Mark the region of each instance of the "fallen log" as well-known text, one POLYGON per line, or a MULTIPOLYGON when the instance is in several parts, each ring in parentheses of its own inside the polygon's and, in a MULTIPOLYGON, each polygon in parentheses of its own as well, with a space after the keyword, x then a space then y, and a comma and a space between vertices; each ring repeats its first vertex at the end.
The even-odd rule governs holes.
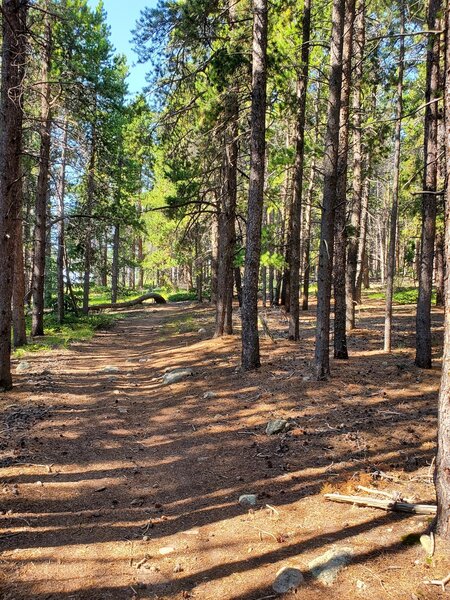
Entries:
POLYGON ((353 504, 358 506, 379 508, 383 510, 409 513, 425 515, 435 515, 437 511, 436 505, 417 504, 392 500, 384 500, 360 496, 349 496, 333 493, 324 495, 327 500, 336 502, 353 504))
POLYGON ((143 295, 133 300, 122 302, 118 302, 114 304, 109 303, 94 305, 89 306, 89 311, 93 311, 107 309, 115 309, 126 308, 134 306, 141 304, 147 300, 152 299, 158 304, 166 304, 166 301, 164 297, 157 293, 152 292, 143 295))

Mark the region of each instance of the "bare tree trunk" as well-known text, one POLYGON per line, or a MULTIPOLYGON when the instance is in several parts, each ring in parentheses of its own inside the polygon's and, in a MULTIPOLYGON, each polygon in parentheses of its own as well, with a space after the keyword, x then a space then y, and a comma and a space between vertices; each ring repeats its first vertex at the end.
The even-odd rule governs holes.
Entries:
MULTIPOLYGON (((306 203, 302 212, 302 224, 303 232, 302 231, 303 272, 302 310, 307 311, 309 307, 309 290, 311 266, 310 261, 311 239, 311 222, 312 206, 314 198, 314 192, 316 176, 316 153, 314 152, 311 163, 306 203)), ((319 142, 320 110, 320 85, 317 90, 317 94, 315 102, 314 139, 316 147, 319 142)))
POLYGON ((355 302, 359 304, 362 302, 362 291, 364 268, 367 252, 366 250, 367 246, 368 211, 369 191, 369 181, 366 179, 363 184, 361 214, 361 226, 358 244, 357 270, 356 281, 356 293, 355 302))
POLYGON ((23 228, 22 217, 23 199, 22 178, 21 176, 20 186, 17 190, 18 213, 16 239, 15 251, 14 274, 12 301, 13 342, 15 348, 23 346, 27 344, 27 340, 25 314, 25 275, 24 264, 23 241, 23 228))
POLYGON ((119 273, 119 258, 120 236, 120 227, 117 223, 114 227, 113 246, 112 270, 111 291, 111 303, 114 304, 117 302, 118 293, 119 273))
POLYGON ((330 335, 330 311, 332 280, 334 244, 334 223, 336 200, 337 168, 339 149, 340 101, 341 96, 343 32, 345 7, 345 0, 333 0, 331 46, 330 54, 331 68, 329 83, 329 91, 327 125, 323 166, 324 177, 318 275, 317 318, 317 326, 315 352, 315 364, 316 376, 318 380, 327 378, 330 373, 329 351, 330 335))
MULTIPOLYGON (((437 100, 439 96, 439 62, 440 40, 439 34, 429 34, 428 39, 428 45, 426 69, 425 117, 424 128, 424 159, 423 190, 431 192, 422 194, 422 223, 419 278, 419 289, 416 319, 416 352, 415 363, 418 367, 428 369, 432 368, 431 315, 431 305, 437 204, 436 199, 438 167, 438 109, 437 100)), ((441 0, 429 0, 427 21, 429 30, 439 30, 441 0)))
POLYGON ((265 166, 265 141, 267 60, 268 9, 267 0, 253 0, 253 41, 252 64, 252 96, 251 119, 251 156, 246 235, 246 249, 243 294, 242 311, 242 366, 244 370, 251 370, 260 367, 259 335, 258 330, 258 281, 261 247, 261 232, 263 205, 265 166))
POLYGON ((64 275, 65 236, 65 224, 64 220, 65 204, 65 195, 66 159, 68 131, 68 121, 66 116, 64 123, 64 131, 62 143, 61 162, 60 176, 57 193, 58 211, 58 216, 59 220, 58 224, 57 249, 57 309, 58 323, 64 322, 65 312, 64 275))
POLYGON ((354 69, 353 102, 353 193, 350 234, 348 238, 348 246, 346 276, 346 326, 348 331, 354 330, 355 324, 356 284, 358 253, 358 246, 360 238, 362 211, 363 178, 362 165, 363 152, 362 147, 362 109, 361 105, 362 93, 363 63, 365 40, 365 0, 359 0, 355 22, 354 50, 353 54, 355 64, 354 69))
POLYGON ((443 236, 440 232, 436 237, 435 268, 435 275, 436 297, 436 306, 440 307, 444 306, 444 278, 445 274, 444 251, 444 240, 443 236))
POLYGON ((22 151, 22 125, 23 119, 22 90, 26 56, 26 28, 27 4, 20 0, 2 0, 2 27, 0 121, 0 390, 10 389, 12 385, 10 358, 11 348, 11 324, 12 314, 11 307, 17 227, 17 221, 20 217, 20 194, 22 185, 20 163, 22 151))
MULTIPOLYGON (((436 461, 435 477, 437 501, 436 533, 446 539, 450 540, 450 404, 450 269, 446 268, 445 275, 445 309, 444 332, 444 348, 438 408, 438 447, 436 461)), ((447 173, 450 173, 450 8, 448 0, 445 7, 445 29, 446 33, 445 46, 445 85, 444 89, 446 158, 447 173)), ((450 186, 447 185, 445 197, 445 255, 446 266, 450 265, 450 186)))
POLYGON ((32 290, 33 305, 31 335, 39 336, 44 334, 44 289, 46 258, 47 226, 47 211, 49 188, 50 156, 52 116, 51 111, 51 92, 49 76, 51 66, 52 44, 52 38, 50 16, 46 12, 45 19, 45 28, 41 75, 42 82, 40 86, 41 101, 40 146, 39 171, 36 194, 34 241, 34 252, 32 290))
POLYGON ((215 211, 212 219, 211 236, 211 302, 215 305, 217 302, 217 296, 218 274, 218 258, 219 254, 218 245, 218 221, 219 217, 217 212, 215 211))
POLYGON ((395 134, 393 168, 392 206, 391 210, 390 233, 387 270, 386 283, 386 302, 385 317, 384 340, 384 352, 391 352, 392 312, 396 254, 397 239, 399 182, 400 170, 402 118, 403 110, 403 86, 404 64, 405 45, 403 36, 404 32, 405 8, 402 0, 400 8, 401 12, 399 64, 397 91, 396 121, 395 134))
POLYGON ((342 65, 342 77, 338 165, 337 170, 337 191, 335 216, 334 277, 334 358, 339 359, 348 359, 348 354, 346 332, 346 278, 347 224, 346 220, 347 214, 347 169, 349 146, 350 91, 351 87, 353 40, 353 32, 355 17, 355 0, 346 0, 345 7, 344 30, 342 65))
POLYGON ((83 305, 82 309, 84 314, 88 314, 89 309, 90 280, 92 245, 92 228, 90 220, 91 211, 94 203, 95 189, 95 176, 97 145, 97 138, 96 125, 92 124, 92 134, 90 156, 88 171, 87 194, 86 210, 87 218, 85 237, 84 258, 84 268, 83 291, 83 305))
POLYGON ((293 340, 299 340, 299 309, 300 267, 302 194, 304 166, 304 144, 307 89, 308 85, 311 15, 311 0, 305 0, 303 9, 302 34, 301 69, 297 83, 297 103, 296 142, 296 154, 294 167, 293 188, 293 197, 290 230, 291 239, 289 272, 290 276, 289 289, 290 306, 289 311, 289 338, 293 340))

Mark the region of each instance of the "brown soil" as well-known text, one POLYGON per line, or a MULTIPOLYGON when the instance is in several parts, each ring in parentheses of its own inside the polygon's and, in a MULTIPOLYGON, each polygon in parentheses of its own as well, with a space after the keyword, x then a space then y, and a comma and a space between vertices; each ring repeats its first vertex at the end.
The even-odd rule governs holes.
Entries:
MULTIPOLYGON (((271 309, 269 322, 278 342, 263 341, 263 367, 258 373, 239 373, 239 338, 212 340, 197 330, 212 332, 213 309, 194 305, 170 305, 136 311, 110 331, 99 333, 91 343, 75 345, 71 350, 28 356, 32 372, 15 376, 16 390, 0 396, 1 552, 0 597, 5 600, 58 599, 66 600, 145 599, 253 600, 277 597, 271 587, 278 569, 286 565, 299 566, 306 578, 299 591, 283 596, 317 600, 359 598, 429 599, 447 597, 438 587, 424 585, 423 580, 443 577, 450 572, 450 556, 440 543, 430 560, 413 534, 425 533, 430 519, 326 502, 322 493, 335 490, 354 494, 358 485, 392 491, 423 502, 433 502, 432 462, 435 451, 436 413, 439 367, 423 372, 413 367, 413 307, 396 308, 395 352, 388 356, 381 352, 382 307, 370 306, 359 314, 359 327, 348 341, 352 360, 333 364, 333 378, 320 384, 312 380, 313 312, 301 315, 303 340, 297 345, 281 337, 287 326, 282 311, 271 309), (307 563, 334 547, 351 547, 355 556, 329 589, 313 580, 307 563), (164 387, 159 379, 167 367, 191 366, 195 375, 183 382, 164 387), (292 419, 290 432, 267 437, 266 422, 277 417, 292 419), (258 506, 251 511, 238 504, 240 494, 258 493, 258 506), (106 366, 118 367, 118 372, 104 372, 106 366)), ((437 353, 442 333, 442 313, 434 314, 437 353)))

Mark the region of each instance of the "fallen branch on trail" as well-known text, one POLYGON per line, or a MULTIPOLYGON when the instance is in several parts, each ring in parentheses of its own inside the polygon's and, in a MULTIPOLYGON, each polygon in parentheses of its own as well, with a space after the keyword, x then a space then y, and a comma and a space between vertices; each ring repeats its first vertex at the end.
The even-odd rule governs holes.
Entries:
POLYGON ((264 315, 260 314, 258 316, 259 323, 261 326, 266 337, 270 338, 273 344, 276 344, 276 341, 273 336, 269 328, 266 317, 264 315))
POLYGON ((383 510, 401 512, 425 515, 435 515, 437 511, 437 507, 434 505, 419 504, 390 500, 384 500, 360 496, 348 496, 334 493, 324 495, 327 500, 342 503, 347 503, 359 506, 379 508, 383 510))
POLYGON ((93 311, 107 309, 115 309, 126 308, 141 304, 147 300, 151 299, 155 300, 155 304, 166 304, 166 301, 164 297, 157 293, 152 292, 143 295, 133 300, 122 302, 101 304, 89 306, 89 311, 93 311))
POLYGON ((440 580, 426 580, 425 579, 424 584, 429 585, 435 585, 440 586, 443 592, 445 592, 445 587, 450 581, 450 574, 448 574, 448 575, 440 580))

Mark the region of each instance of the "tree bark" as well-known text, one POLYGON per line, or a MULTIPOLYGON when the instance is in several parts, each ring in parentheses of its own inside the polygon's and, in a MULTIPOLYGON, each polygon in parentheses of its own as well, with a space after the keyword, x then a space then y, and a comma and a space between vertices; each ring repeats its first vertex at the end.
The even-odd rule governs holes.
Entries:
POLYGON ((323 165, 324 176, 319 257, 317 309, 317 326, 315 352, 315 366, 316 376, 318 380, 326 379, 330 373, 329 351, 330 331, 330 312, 334 243, 334 223, 336 200, 337 168, 339 148, 340 103, 342 78, 342 58, 345 0, 333 0, 331 46, 330 54, 331 68, 329 83, 329 90, 327 124, 323 165))
MULTIPOLYGON (((84 267, 83 290, 83 313, 88 315, 89 309, 90 280, 92 245, 91 237, 92 233, 92 229, 89 217, 91 213, 94 202, 95 192, 95 173, 97 154, 97 136, 95 122, 92 126, 92 134, 90 156, 88 171, 87 193, 86 210, 87 218, 84 249, 84 267)), ((94 110, 96 111, 96 106, 94 110)))
POLYGON ((445 274, 444 253, 444 240, 443 236, 440 232, 436 237, 435 264, 435 268, 436 304, 437 307, 444 307, 444 278, 445 274))
POLYGON ((120 227, 117 223, 114 227, 113 244, 112 270, 111 289, 111 303, 114 304, 117 302, 118 293, 119 273, 119 258, 120 236, 120 227))
POLYGON ((392 314, 394 280, 395 272, 398 217, 398 204, 401 150, 401 138, 403 106, 403 91, 404 57, 405 51, 404 32, 405 8, 402 0, 400 8, 401 13, 399 62, 397 92, 396 121, 394 144, 393 172, 392 203, 390 222, 390 232, 387 269, 386 284, 386 301, 384 335, 384 352, 391 352, 392 314))
POLYGON ((290 237, 291 241, 289 259, 290 257, 289 268, 290 279, 289 286, 289 339, 297 341, 299 337, 299 306, 300 268, 302 193, 304 166, 304 147, 306 104, 309 68, 310 33, 311 23, 311 0, 305 0, 303 11, 302 36, 301 69, 297 83, 297 110, 296 133, 296 153, 294 166, 293 189, 293 197, 290 228, 290 237))
MULTIPOLYGON (((426 66, 425 118, 424 127, 424 159, 423 190, 431 193, 422 193, 422 221, 419 278, 419 290, 416 317, 416 352, 415 363, 418 367, 428 369, 432 367, 431 316, 431 307, 437 206, 437 197, 435 193, 437 189, 438 161, 438 107, 437 100, 440 94, 439 83, 439 64, 440 38, 439 34, 429 34, 428 39, 428 46, 426 66)), ((427 20, 428 30, 439 30, 441 0, 429 0, 427 20)))
POLYGON ((17 224, 19 217, 21 182, 20 162, 22 151, 22 132, 23 114, 22 97, 23 91, 22 86, 25 68, 26 54, 26 28, 27 4, 20 0, 2 0, 2 29, 0 115, 0 390, 10 389, 12 385, 10 358, 11 348, 11 325, 12 313, 11 309, 17 224))
POLYGON ((349 146, 349 130, 350 96, 352 69, 353 34, 355 15, 355 0, 346 0, 345 5, 344 34, 342 56, 342 76, 339 141, 339 152, 337 174, 336 206, 335 213, 334 278, 334 358, 339 359, 348 359, 348 354, 346 332, 346 263, 347 241, 346 224, 347 206, 347 169, 349 146))
POLYGON ((265 140, 267 65, 268 8, 266 0, 253 0, 253 29, 251 135, 250 168, 246 237, 246 249, 243 294, 242 311, 242 366, 244 370, 252 370, 260 367, 260 359, 258 325, 258 281, 261 247, 261 232, 263 205, 265 166, 265 140))
POLYGON ((25 296, 26 292, 23 245, 23 225, 22 218, 23 200, 22 177, 17 191, 18 213, 15 252, 14 275, 12 302, 13 343, 15 348, 23 346, 27 344, 27 340, 25 314, 25 296))
POLYGON ((32 296, 33 302, 31 336, 37 336, 44 335, 44 290, 46 259, 47 227, 47 215, 49 188, 50 156, 52 115, 51 106, 51 91, 49 78, 50 74, 52 51, 52 37, 50 15, 46 12, 44 24, 44 38, 42 62, 40 91, 41 97, 41 107, 39 172, 37 184, 35 210, 34 253, 32 287, 32 296))
POLYGON ((64 278, 65 235, 65 226, 64 217, 65 207, 66 161, 67 149, 68 127, 68 120, 66 116, 64 123, 64 130, 62 142, 61 162, 60 175, 57 193, 58 213, 59 223, 58 221, 57 252, 57 317, 59 323, 63 323, 65 315, 65 301, 64 278))
MULTIPOLYGON (((436 461, 435 476, 437 503, 437 509, 436 530, 437 534, 448 540, 450 539, 450 276, 450 268, 445 270, 445 307, 444 330, 444 348, 442 364, 441 382, 438 405, 438 445, 436 461)), ((450 173, 450 6, 448 0, 445 7, 445 84, 444 91, 445 113, 445 136, 447 173, 450 173)), ((447 185, 445 196, 445 254, 446 265, 450 265, 450 186, 447 185)))
POLYGON ((362 221, 363 170, 362 125, 362 108, 361 103, 362 95, 363 62, 365 42, 365 0, 359 0, 355 22, 354 50, 353 54, 355 63, 354 71, 353 98, 353 191, 350 234, 348 238, 348 244, 346 274, 346 327, 348 331, 354 330, 355 324, 356 286, 358 254, 362 221))

